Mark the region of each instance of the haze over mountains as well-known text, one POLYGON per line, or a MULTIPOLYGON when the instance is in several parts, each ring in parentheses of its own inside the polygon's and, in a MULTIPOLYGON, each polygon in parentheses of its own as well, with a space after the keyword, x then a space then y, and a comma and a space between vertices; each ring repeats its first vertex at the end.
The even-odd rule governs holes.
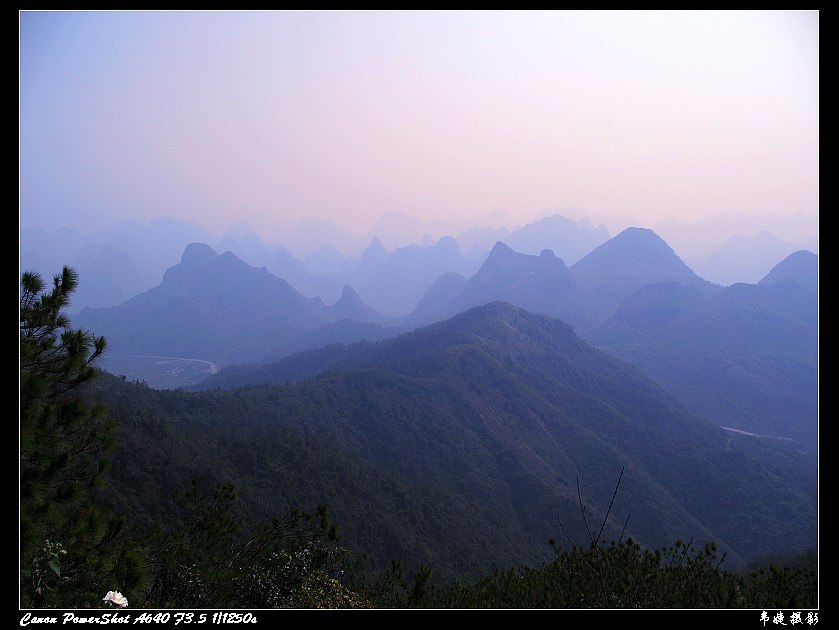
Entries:
POLYGON ((85 309, 76 316, 76 323, 108 337, 110 354, 103 365, 110 370, 157 386, 190 386, 207 376, 206 372, 166 385, 156 382, 151 363, 166 357, 199 360, 222 368, 236 364, 265 364, 297 352, 334 343, 381 339, 454 316, 466 310, 492 302, 504 302, 566 322, 586 341, 630 362, 678 394, 695 411, 730 429, 791 439, 811 446, 818 441, 818 256, 800 251, 769 270, 761 284, 714 285, 695 274, 654 231, 643 228, 627 228, 569 266, 548 248, 537 255, 518 253, 499 240, 471 276, 446 271, 432 281, 436 268, 428 262, 413 273, 410 263, 387 265, 386 260, 419 261, 432 253, 459 259, 456 241, 445 238, 432 247, 409 246, 391 254, 376 240, 361 256, 355 278, 380 278, 383 293, 395 293, 399 284, 430 285, 411 313, 401 317, 384 315, 365 301, 352 285, 344 284, 340 298, 328 305, 320 297, 309 298, 266 268, 252 267, 229 251, 220 254, 204 243, 188 245, 179 263, 168 269, 159 285, 115 307, 85 309), (119 361, 124 357, 153 357, 137 373, 119 361))
MULTIPOLYGON (((214 246, 208 237, 187 242, 154 284, 108 306, 86 306, 73 315, 73 325, 107 337, 109 347, 100 365, 110 373, 95 388, 105 405, 128 427, 113 483, 144 492, 113 492, 115 506, 151 516, 160 507, 150 498, 171 492, 174 479, 208 478, 207 466, 244 486, 245 511, 264 519, 281 501, 327 502, 355 548, 369 553, 386 565, 389 554, 417 567, 425 563, 450 580, 471 578, 496 567, 547 559, 546 539, 558 536, 557 516, 577 540, 584 540, 575 479, 583 478, 593 520, 603 517, 619 470, 628 474, 620 496, 621 519, 608 523, 607 536, 618 538, 631 510, 630 535, 651 548, 689 537, 718 542, 733 564, 741 566, 762 553, 801 553, 818 543, 818 254, 800 248, 771 263, 755 282, 721 285, 698 274, 656 230, 631 226, 613 235, 589 222, 551 214, 523 228, 474 230, 469 236, 429 238, 390 249, 376 236, 353 256, 324 243, 300 259, 286 246, 268 247, 242 224, 214 246), (146 452, 161 440, 167 447, 146 452)), ((139 287, 152 265, 132 265, 146 234, 156 234, 161 254, 187 235, 208 236, 197 227, 165 222, 134 231, 133 249, 121 251, 105 238, 100 248, 69 231, 55 256, 84 248, 101 277, 115 283, 123 272, 139 287)), ((48 252, 49 234, 31 235, 32 251, 48 252)))
MULTIPOLYGON (((711 282, 695 272, 653 229, 630 227, 610 238, 604 227, 552 213, 521 229, 471 229, 469 252, 450 235, 389 250, 377 236, 356 256, 345 256, 329 245, 321 245, 301 261, 282 245, 271 249, 241 223, 219 242, 230 249, 213 249, 208 231, 165 218, 145 226, 121 225, 97 236, 97 242, 70 230, 21 234, 21 265, 50 274, 68 259, 78 262, 81 301, 111 301, 113 306, 81 309, 73 322, 109 338, 109 351, 103 367, 158 387, 190 387, 226 365, 270 363, 293 353, 330 344, 381 339, 454 316, 470 308, 492 302, 505 302, 567 322, 586 341, 638 366, 719 426, 816 444, 818 432, 818 255, 798 249, 767 267, 757 281, 726 286, 711 282), (172 251, 190 237, 200 239, 187 244, 173 260, 172 251), (156 272, 162 279, 144 289, 156 272), (489 247, 480 239, 498 237, 489 247)), ((752 238, 739 238, 741 255, 777 257, 789 247, 749 249, 749 243, 779 243, 776 238, 763 231, 752 238)), ((381 224, 390 224, 394 243, 398 223, 420 226, 396 214, 381 224)))
MULTIPOLYGON (((33 269, 49 277, 66 264, 74 266, 85 279, 70 305, 71 313, 88 306, 113 306, 160 283, 164 271, 178 262, 187 244, 206 243, 220 253, 230 251, 253 267, 264 266, 308 297, 319 297, 328 305, 338 300, 346 283, 352 286, 364 301, 385 315, 406 315, 414 309, 430 285, 444 272, 471 276, 499 240, 518 253, 537 255, 547 248, 570 266, 631 224, 628 219, 606 219, 617 228, 607 229, 603 222, 591 220, 573 208, 548 211, 528 225, 514 226, 502 216, 493 217, 494 223, 481 226, 426 224, 406 215, 388 212, 368 233, 360 234, 333 223, 314 218, 301 222, 280 245, 267 245, 244 221, 230 227, 221 238, 197 225, 163 217, 143 225, 129 220, 89 235, 70 228, 22 225, 20 233, 20 270, 33 269)), ((787 255, 802 248, 818 254, 818 216, 803 215, 786 218, 728 215, 690 224, 671 221, 652 227, 699 276, 717 284, 756 282, 787 255), (736 247, 724 245, 729 238, 736 247)))

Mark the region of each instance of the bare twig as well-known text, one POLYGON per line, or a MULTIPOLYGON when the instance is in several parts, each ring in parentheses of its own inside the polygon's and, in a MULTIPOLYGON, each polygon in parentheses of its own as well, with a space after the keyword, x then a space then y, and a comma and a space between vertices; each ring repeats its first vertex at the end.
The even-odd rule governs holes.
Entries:
POLYGON ((626 519, 623 527, 621 533, 618 543, 619 545, 622 543, 625 532, 629 519, 631 516, 631 512, 630 512, 626 519))
POLYGON ((577 491, 579 504, 582 518, 584 523, 591 542, 593 547, 594 543, 595 545, 595 540, 593 532, 589 526, 585 514, 585 507, 582 502, 579 476, 577 476, 577 491))
POLYGON ((622 467, 620 475, 615 487, 615 489, 606 514, 601 525, 601 527, 594 545, 598 544, 603 532, 617 494, 625 467, 622 467))

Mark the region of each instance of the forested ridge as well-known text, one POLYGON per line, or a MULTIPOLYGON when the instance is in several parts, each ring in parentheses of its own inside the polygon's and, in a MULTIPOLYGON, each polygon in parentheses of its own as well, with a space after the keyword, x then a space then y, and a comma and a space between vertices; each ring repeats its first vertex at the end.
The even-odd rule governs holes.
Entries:
POLYGON ((100 607, 107 591, 120 591, 131 607, 304 608, 319 607, 554 608, 817 607, 817 567, 805 541, 815 539, 817 471, 801 464, 811 460, 783 444, 757 447, 740 436, 711 431, 662 390, 650 389, 638 372, 592 351, 560 322, 506 306, 469 311, 458 319, 341 355, 346 363, 292 383, 200 392, 160 391, 96 370, 96 359, 107 351, 106 339, 75 329, 62 313, 79 279, 67 268, 48 286, 34 273, 21 278, 21 608, 100 607), (773 568, 760 572, 748 562, 781 548, 774 539, 791 541, 789 556, 772 559, 773 568), (751 522, 708 523, 717 508, 751 514, 751 522), (689 478, 699 469, 709 496, 697 496, 689 478), (727 485, 736 487, 725 506, 713 501, 713 494, 727 485), (548 339, 563 352, 546 351, 535 339, 548 339), (614 432, 624 444, 619 452, 606 438, 614 432), (751 486, 760 475, 768 475, 768 484, 751 486), (668 478, 666 490, 652 473, 668 478), (748 540, 758 530, 766 542, 748 540), (692 440, 698 449, 679 453, 692 440))

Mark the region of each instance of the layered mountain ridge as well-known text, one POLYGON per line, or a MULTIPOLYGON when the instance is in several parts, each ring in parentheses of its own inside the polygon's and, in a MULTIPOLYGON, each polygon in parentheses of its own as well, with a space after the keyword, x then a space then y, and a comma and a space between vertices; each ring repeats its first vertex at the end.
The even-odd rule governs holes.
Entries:
MULTIPOLYGON (((426 503, 424 522, 410 525, 410 538, 400 544, 387 522, 399 521, 397 500, 380 513, 352 510, 350 504, 383 506, 381 500, 368 497, 352 475, 334 478, 309 469, 304 478, 318 481, 320 500, 334 507, 334 516, 364 552, 376 547, 362 533, 372 528, 414 563, 449 529, 458 545, 441 544, 446 554, 428 553, 438 571, 449 575, 455 565, 481 571, 510 562, 508 550, 518 548, 522 562, 545 556, 545 541, 561 533, 556 519, 579 544, 587 539, 578 506, 582 498, 592 523, 604 518, 621 469, 625 472, 605 535, 615 540, 624 532, 650 548, 680 539, 718 542, 733 567, 757 555, 778 550, 803 550, 815 544, 817 517, 817 471, 815 458, 785 441, 761 439, 727 431, 691 412, 680 400, 630 365, 588 345, 564 322, 499 301, 474 308, 453 317, 382 341, 330 346, 289 357, 275 366, 272 384, 223 389, 208 381, 205 391, 190 393, 140 389, 137 395, 165 410, 172 429, 229 445, 253 433, 267 446, 271 432, 316 436, 321 449, 339 449, 334 456, 357 470, 379 469, 400 480, 398 486, 435 488, 437 499, 422 490, 426 503), (442 510, 436 502, 441 495, 480 514, 493 514, 494 529, 473 528, 469 544, 459 537, 471 519, 457 509, 442 510)), ((246 474, 239 469, 239 458, 216 453, 214 469, 244 476, 248 486, 270 491, 273 481, 258 471, 272 469, 276 451, 264 453, 253 443, 246 474)), ((286 476, 281 485, 290 496, 301 497, 293 479, 286 476)), ((115 412, 146 417, 137 403, 115 412)), ((177 468, 190 467, 189 449, 178 456, 177 468)), ((405 499, 405 509, 413 510, 413 499, 405 499)), ((118 389, 131 385, 117 380, 118 389)))

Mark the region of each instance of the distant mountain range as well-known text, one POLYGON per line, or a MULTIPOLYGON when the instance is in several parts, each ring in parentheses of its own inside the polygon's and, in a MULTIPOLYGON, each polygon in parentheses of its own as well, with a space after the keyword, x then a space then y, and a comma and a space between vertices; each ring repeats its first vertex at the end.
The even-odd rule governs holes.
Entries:
MULTIPOLYGON (((115 307, 83 310, 74 322, 107 337, 111 346, 103 367, 120 374, 120 356, 161 356, 197 359, 223 366, 267 363, 296 352, 329 344, 381 339, 450 317, 473 307, 500 301, 567 322, 588 342, 638 366, 719 425, 754 433, 790 438, 811 445, 818 440, 818 333, 817 256, 798 252, 771 270, 760 284, 722 287, 708 283, 691 271, 662 239, 650 230, 630 227, 569 267, 547 249, 538 256, 518 253, 499 241, 476 273, 469 277, 446 272, 437 278, 409 317, 384 317, 362 300, 352 286, 345 285, 341 298, 332 305, 305 296, 265 269, 251 267, 229 252, 219 254, 203 243, 187 247, 180 263, 166 271, 162 284, 115 307)), ((388 253, 369 249, 366 263, 375 269, 375 259, 388 253)))
POLYGON ((316 331, 321 328, 327 333, 343 320, 341 341, 368 337, 368 323, 385 324, 387 319, 364 305, 353 290, 347 287, 339 301, 327 307, 319 298, 306 298, 285 281, 263 269, 251 267, 229 252, 219 254, 205 244, 195 243, 185 249, 180 263, 167 270, 160 285, 136 296, 117 306, 82 310, 74 320, 84 328, 106 332, 112 355, 161 355, 196 358, 221 363, 266 361, 312 345, 320 345, 316 331))
POLYGON ((800 248, 794 244, 783 241, 767 231, 763 231, 751 237, 733 236, 705 256, 696 258, 693 262, 694 267, 701 276, 715 283, 727 286, 738 283, 756 283, 767 273, 766 260, 782 260, 800 248))
POLYGON ((178 262, 185 247, 192 242, 213 242, 217 239, 211 232, 195 225, 169 218, 158 218, 144 225, 131 221, 126 221, 93 234, 85 234, 71 228, 61 228, 51 231, 44 229, 22 229, 20 233, 20 270, 34 270, 49 279, 66 265, 74 267, 80 276, 80 283, 69 308, 70 312, 77 312, 84 307, 113 306, 159 284, 165 270, 178 262))
MULTIPOLYGON (((168 269, 159 285, 114 307, 84 309, 75 317, 79 324, 108 336, 114 353, 183 356, 225 364, 266 361, 300 349, 302 340, 323 326, 342 320, 403 330, 451 316, 473 306, 493 301, 508 301, 538 313, 554 315, 584 329, 609 316, 625 296, 648 283, 666 280, 703 287, 707 284, 689 270, 662 240, 649 230, 628 229, 594 250, 570 268, 548 249, 537 256, 518 253, 499 241, 473 276, 459 280, 450 271, 439 274, 412 314, 401 318, 384 316, 364 301, 354 287, 345 284, 339 300, 328 306, 319 298, 309 298, 264 267, 255 269, 230 252, 219 254, 207 244, 193 243, 184 250, 180 263, 168 269)), ((377 279, 394 294, 400 285, 409 286, 418 273, 432 275, 438 272, 426 257, 427 250, 449 252, 449 257, 458 257, 458 248, 453 239, 442 239, 432 248, 406 248, 391 255, 376 241, 363 254, 356 269, 369 283, 377 279), (389 280, 378 274, 384 259, 391 260, 389 280)))
MULTIPOLYGON (((267 245, 245 221, 230 227, 221 238, 199 226, 170 218, 158 218, 144 225, 129 220, 88 235, 69 228, 22 228, 20 234, 20 269, 34 270, 49 278, 66 264, 75 267, 83 280, 69 308, 74 314, 85 307, 116 306, 139 293, 158 285, 165 270, 178 262, 186 246, 196 242, 208 244, 219 253, 229 251, 251 266, 266 268, 309 298, 320 297, 327 305, 339 300, 345 286, 351 285, 365 303, 387 316, 405 316, 412 312, 437 278, 447 272, 469 277, 475 273, 499 240, 518 253, 537 255, 548 249, 570 267, 611 238, 607 229, 584 218, 575 221, 555 212, 518 227, 477 227, 457 232, 456 226, 434 226, 435 233, 450 227, 448 234, 434 238, 422 230, 431 228, 408 216, 390 212, 365 236, 315 218, 301 223, 281 245, 267 245)), ((765 224, 791 240, 785 243, 767 231, 746 237, 755 219, 708 221, 690 226, 672 222, 662 225, 666 239, 699 276, 714 283, 755 282, 787 254, 803 248, 818 253, 817 222, 804 215, 791 224, 763 217, 765 224), (731 232, 728 244, 713 238, 731 232), (812 233, 811 239, 794 238, 798 234, 812 233), (703 242, 717 250, 700 249, 703 242)))

